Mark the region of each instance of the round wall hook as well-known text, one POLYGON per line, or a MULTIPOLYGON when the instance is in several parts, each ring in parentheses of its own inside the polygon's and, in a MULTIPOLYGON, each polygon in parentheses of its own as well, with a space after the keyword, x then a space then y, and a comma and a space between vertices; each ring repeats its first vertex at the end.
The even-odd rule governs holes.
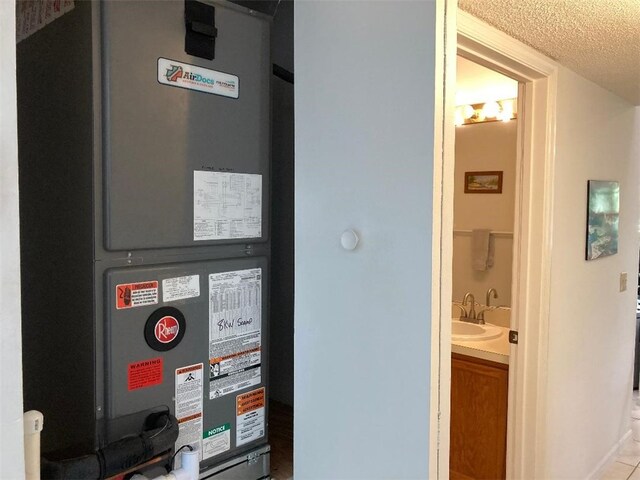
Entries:
POLYGON ((359 242, 359 238, 357 234, 354 230, 348 229, 343 232, 341 236, 341 244, 344 249, 350 251, 354 250, 357 246, 359 242))

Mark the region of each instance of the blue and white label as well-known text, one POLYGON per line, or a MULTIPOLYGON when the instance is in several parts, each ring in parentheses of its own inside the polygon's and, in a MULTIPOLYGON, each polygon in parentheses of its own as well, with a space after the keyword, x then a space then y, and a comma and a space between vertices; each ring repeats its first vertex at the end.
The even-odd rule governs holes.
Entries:
POLYGON ((187 89, 238 99, 239 95, 239 79, 237 76, 164 58, 158 58, 158 65, 157 79, 160 84, 187 89))

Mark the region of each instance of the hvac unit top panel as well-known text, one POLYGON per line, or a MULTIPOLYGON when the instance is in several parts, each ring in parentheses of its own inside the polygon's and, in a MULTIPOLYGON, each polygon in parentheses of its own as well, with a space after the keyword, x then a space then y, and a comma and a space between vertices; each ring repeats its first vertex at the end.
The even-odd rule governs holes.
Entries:
POLYGON ((215 8, 215 26, 195 27, 200 32, 215 35, 215 58, 211 60, 186 54, 185 2, 177 1, 102 2, 103 72, 104 239, 108 250, 139 249, 266 241, 269 229, 268 221, 270 134, 270 22, 229 5, 207 4, 215 8))

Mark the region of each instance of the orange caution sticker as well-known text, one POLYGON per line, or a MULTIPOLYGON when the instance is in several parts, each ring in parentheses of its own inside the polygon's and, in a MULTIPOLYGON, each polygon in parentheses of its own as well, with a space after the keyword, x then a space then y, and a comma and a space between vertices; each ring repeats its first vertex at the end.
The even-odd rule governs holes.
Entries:
POLYGON ((264 387, 241 395, 236 396, 237 412, 237 416, 243 415, 252 411, 257 410, 265 406, 265 388, 264 387))
POLYGON ((236 418, 236 446, 240 446, 249 443, 265 436, 265 388, 263 387, 241 395, 237 395, 236 400, 237 415, 236 418))
POLYGON ((192 372, 200 371, 204 368, 202 364, 196 364, 194 365, 185 367, 177 369, 176 370, 176 376, 181 375, 192 372))
POLYGON ((121 284, 116 286, 116 309, 124 309, 148 305, 153 305, 158 303, 158 281, 149 281, 145 282, 141 282, 128 284, 121 284))
POLYGON ((212 365, 236 358, 252 354, 253 353, 261 352, 261 348, 260 346, 247 350, 232 353, 221 357, 211 358, 210 361, 210 365, 212 365))

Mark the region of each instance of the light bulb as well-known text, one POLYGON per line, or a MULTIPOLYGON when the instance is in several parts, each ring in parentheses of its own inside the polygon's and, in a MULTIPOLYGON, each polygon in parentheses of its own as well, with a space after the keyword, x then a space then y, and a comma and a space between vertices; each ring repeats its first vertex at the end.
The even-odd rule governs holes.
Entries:
POLYGON ((464 119, 469 119, 474 116, 475 112, 474 108, 470 105, 465 105, 461 108, 463 109, 462 114, 464 119))
POLYGON ((504 100, 501 102, 502 110, 501 119, 505 120, 503 121, 509 120, 514 117, 513 116, 513 101, 511 100, 504 100))
POLYGON ((490 102, 488 102, 483 105, 482 111, 485 117, 492 118, 497 118, 500 113, 500 107, 498 103, 494 101, 490 102))

